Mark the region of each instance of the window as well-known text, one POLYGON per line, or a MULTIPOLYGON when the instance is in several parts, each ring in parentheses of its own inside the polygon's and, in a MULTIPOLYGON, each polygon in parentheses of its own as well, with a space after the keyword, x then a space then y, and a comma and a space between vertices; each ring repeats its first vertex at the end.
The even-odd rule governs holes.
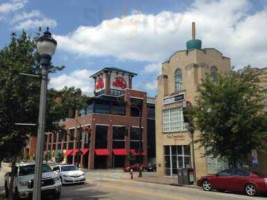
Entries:
POLYGON ((111 109, 110 114, 119 115, 125 115, 125 106, 123 105, 124 106, 118 105, 111 105, 111 109))
POLYGON ((75 129, 73 128, 74 129, 69 129, 69 141, 74 141, 74 135, 75 129))
POLYGON ((108 104, 95 103, 95 113, 109 114, 110 112, 110 105, 108 104))
POLYGON ((217 74, 217 68, 214 66, 212 66, 211 69, 211 80, 212 82, 216 80, 217 74))
POLYGON ((240 170, 235 170, 234 173, 235 176, 247 177, 251 175, 250 174, 248 171, 240 170))
POLYGON ((228 163, 227 161, 223 159, 215 158, 212 156, 208 156, 206 157, 207 167, 207 173, 210 174, 215 174, 220 171, 225 169, 228 168, 228 163))
POLYGON ((217 174, 219 176, 230 176, 234 175, 234 174, 233 170, 230 169, 222 171, 217 174))
MULTIPOLYGON (((130 149, 139 149, 139 143, 140 139, 142 143, 142 141, 142 133, 140 136, 140 132, 139 128, 135 128, 131 127, 130 138, 130 149), (141 136, 141 138, 139 137, 141 136)), ((142 146, 142 145, 141 143, 141 148, 142 146)))
POLYGON ((182 131, 186 130, 185 127, 183 116, 183 111, 181 107, 179 108, 167 109, 163 111, 163 132, 167 132, 182 131))
POLYGON ((112 96, 119 96, 124 94, 125 92, 122 90, 111 89, 111 91, 110 91, 112 96))
POLYGON ((107 140, 108 130, 108 126, 96 126, 96 133, 95 146, 96 150, 98 148, 107 148, 107 140))
POLYGON ((180 145, 176 146, 172 145, 174 146, 164 146, 164 151, 165 169, 165 175, 170 176, 177 174, 177 170, 181 168, 190 168, 191 166, 190 150, 190 146, 188 145, 180 145))
POLYGON ((113 129, 113 149, 121 148, 125 148, 125 139, 124 141, 126 129, 125 127, 120 127, 114 126, 113 129))
POLYGON ((177 68, 175 71, 175 92, 178 92, 182 90, 182 73, 180 68, 177 68))
POLYGON ((150 104, 152 105, 148 104, 147 109, 147 118, 151 119, 155 119, 155 105, 150 104))

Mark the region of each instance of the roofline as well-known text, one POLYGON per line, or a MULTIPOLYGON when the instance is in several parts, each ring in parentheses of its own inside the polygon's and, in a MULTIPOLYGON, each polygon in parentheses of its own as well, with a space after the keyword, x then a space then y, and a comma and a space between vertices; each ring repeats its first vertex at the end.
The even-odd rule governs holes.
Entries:
POLYGON ((125 73, 127 73, 133 76, 137 76, 137 74, 129 71, 123 70, 121 68, 121 71, 114 69, 113 69, 110 67, 106 67, 102 69, 95 73, 90 76, 92 78, 99 74, 101 72, 107 70, 111 70, 120 72, 125 73))
POLYGON ((205 54, 205 50, 214 50, 221 54, 223 60, 224 59, 231 59, 228 57, 222 55, 224 54, 215 48, 204 48, 202 49, 195 49, 190 51, 186 50, 179 50, 174 52, 169 58, 169 59, 163 62, 162 63, 162 64, 166 63, 170 63, 169 62, 174 55, 180 52, 184 52, 188 54, 192 51, 196 50, 203 51, 205 54))

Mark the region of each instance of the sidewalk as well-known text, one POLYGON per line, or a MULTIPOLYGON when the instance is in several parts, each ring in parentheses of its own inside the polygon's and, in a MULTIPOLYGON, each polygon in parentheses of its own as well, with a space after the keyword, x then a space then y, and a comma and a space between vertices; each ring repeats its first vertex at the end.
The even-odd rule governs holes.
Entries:
POLYGON ((169 185, 177 186, 181 186, 193 188, 198 188, 197 185, 178 185, 178 181, 177 177, 169 177, 165 176, 161 177, 162 176, 157 176, 156 173, 151 172, 149 173, 145 173, 141 174, 144 176, 140 177, 136 177, 138 176, 138 174, 134 174, 134 181, 145 182, 160 184, 169 185))

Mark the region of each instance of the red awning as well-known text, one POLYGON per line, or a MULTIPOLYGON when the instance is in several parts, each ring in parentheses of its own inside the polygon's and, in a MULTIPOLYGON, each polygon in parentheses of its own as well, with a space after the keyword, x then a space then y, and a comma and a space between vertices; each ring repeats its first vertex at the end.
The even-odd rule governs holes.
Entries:
MULTIPOLYGON (((131 149, 130 151, 132 155, 137 156, 139 155, 139 151, 135 149, 131 149)), ((147 154, 144 152, 142 152, 141 155, 144 156, 147 154)))
POLYGON ((113 149, 113 154, 115 155, 122 156, 126 156, 127 154, 126 149, 113 149))
POLYGON ((74 155, 74 156, 78 153, 79 149, 74 149, 72 155, 74 155))
POLYGON ((88 148, 84 148, 83 150, 82 148, 82 155, 84 155, 90 150, 88 148))
POLYGON ((109 154, 109 153, 108 149, 95 149, 95 151, 96 155, 101 156, 108 156, 109 154))
POLYGON ((73 150, 72 149, 68 149, 68 151, 67 149, 65 155, 68 156, 70 156, 72 154, 73 150))
POLYGON ((136 156, 137 155, 138 155, 135 149, 131 149, 130 151, 132 155, 136 156))

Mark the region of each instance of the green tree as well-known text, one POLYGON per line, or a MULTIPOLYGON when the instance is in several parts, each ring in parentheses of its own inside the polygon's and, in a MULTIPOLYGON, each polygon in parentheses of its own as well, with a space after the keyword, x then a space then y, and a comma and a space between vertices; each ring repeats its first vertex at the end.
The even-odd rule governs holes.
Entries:
POLYGON ((265 113, 263 112, 262 89, 259 85, 259 72, 258 72, 247 67, 245 70, 237 72, 233 71, 226 75, 218 75, 215 81, 211 81, 210 76, 207 76, 199 90, 199 95, 196 100, 196 106, 194 106, 193 110, 196 127, 201 131, 200 137, 198 141, 202 147, 206 148, 206 154, 221 158, 227 158, 230 167, 235 167, 242 164, 247 161, 247 158, 252 149, 263 150, 263 138, 266 138, 267 124, 267 118, 265 113))
MULTIPOLYGON (((24 30, 18 37, 14 32, 11 36, 11 42, 5 47, 0 50, 0 161, 5 158, 12 158, 13 162, 13 175, 14 173, 14 164, 20 153, 30 135, 37 135, 37 126, 33 127, 27 126, 18 126, 14 123, 38 123, 41 74, 40 57, 36 50, 36 40, 38 37, 38 33, 35 38, 30 37, 24 30), (19 73, 25 73, 38 75, 40 78, 35 78, 27 76, 23 76, 19 73)), ((74 108, 81 108, 81 101, 85 101, 86 97, 81 95, 80 89, 70 88, 71 89, 65 88, 61 91, 57 91, 53 89, 48 90, 46 124, 46 131, 55 131, 61 128, 57 122, 61 119, 66 118, 69 110, 74 107, 70 104, 75 104, 74 108), (73 96, 75 92, 80 95, 76 95, 75 94, 75 102, 73 102, 73 96)), ((54 66, 52 63, 49 68, 49 72, 54 73, 65 68, 62 66, 54 66)), ((9 188, 13 188, 12 184, 9 188)), ((11 178, 11 185, 13 182, 11 178)), ((12 196, 12 190, 10 197, 12 196)))
POLYGON ((58 163, 61 163, 64 159, 63 153, 62 150, 57 150, 56 153, 55 157, 55 161, 58 163))

